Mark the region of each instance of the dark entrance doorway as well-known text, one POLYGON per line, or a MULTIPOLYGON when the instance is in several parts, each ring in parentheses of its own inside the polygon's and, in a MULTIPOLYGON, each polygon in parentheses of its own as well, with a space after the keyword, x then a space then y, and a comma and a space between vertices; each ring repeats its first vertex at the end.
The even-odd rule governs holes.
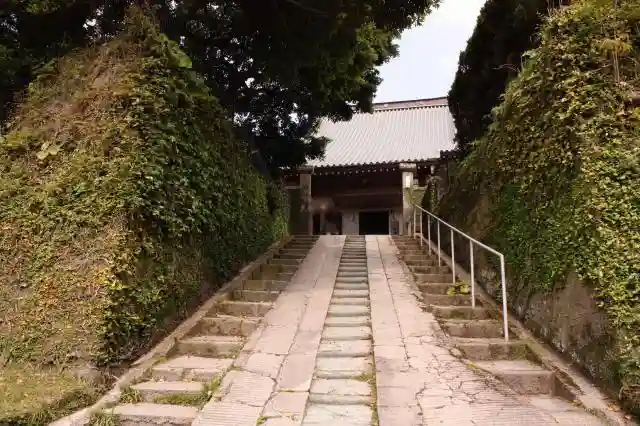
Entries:
POLYGON ((389 211, 367 211, 359 213, 359 231, 360 235, 377 235, 384 235, 389 234, 389 211))

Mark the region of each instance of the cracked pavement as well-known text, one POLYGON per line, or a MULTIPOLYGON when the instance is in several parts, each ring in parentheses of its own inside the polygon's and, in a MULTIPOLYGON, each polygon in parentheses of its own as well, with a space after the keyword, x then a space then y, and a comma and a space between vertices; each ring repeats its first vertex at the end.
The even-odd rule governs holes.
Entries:
POLYGON ((377 403, 380 426, 447 425, 463 426, 470 425, 549 425, 560 424, 550 412, 537 407, 489 374, 458 358, 459 353, 450 344, 433 315, 425 311, 418 297, 420 292, 408 278, 408 274, 396 255, 397 249, 388 237, 368 236, 367 241, 367 251, 371 292, 372 323, 378 397, 377 403))

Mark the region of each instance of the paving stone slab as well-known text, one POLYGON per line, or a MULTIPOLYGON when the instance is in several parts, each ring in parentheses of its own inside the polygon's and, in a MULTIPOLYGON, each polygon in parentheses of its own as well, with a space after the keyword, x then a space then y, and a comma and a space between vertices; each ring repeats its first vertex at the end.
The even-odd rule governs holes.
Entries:
POLYGON ((257 352, 249 354, 248 358, 243 366, 244 370, 275 379, 277 376, 284 359, 284 355, 269 354, 257 352))
POLYGON ((302 420, 309 395, 308 392, 277 392, 268 402, 262 413, 263 418, 284 417, 293 420, 302 420))
POLYGON ((315 354, 289 354, 285 359, 277 380, 277 390, 288 391, 308 392, 310 388, 315 366, 315 354))
POLYGON ((239 403, 217 402, 209 402, 198 415, 196 419, 192 424, 194 426, 256 426, 256 423, 259 418, 262 408, 239 403))
POLYGON ((228 387, 219 392, 223 394, 222 401, 225 402, 237 403, 250 406, 263 407, 269 399, 274 387, 275 383, 273 379, 254 373, 246 371, 232 371, 226 375, 231 376, 230 380, 225 377, 225 381, 228 381, 228 387))
POLYGON ((112 414, 117 416, 121 426, 136 426, 159 425, 182 426, 190 425, 196 416, 198 409, 194 407, 181 406, 166 404, 138 403, 136 404, 123 404, 110 409, 105 410, 106 413, 112 414))
POLYGON ((371 338, 371 328, 366 326, 352 327, 340 327, 326 326, 321 337, 325 340, 366 340, 371 338))

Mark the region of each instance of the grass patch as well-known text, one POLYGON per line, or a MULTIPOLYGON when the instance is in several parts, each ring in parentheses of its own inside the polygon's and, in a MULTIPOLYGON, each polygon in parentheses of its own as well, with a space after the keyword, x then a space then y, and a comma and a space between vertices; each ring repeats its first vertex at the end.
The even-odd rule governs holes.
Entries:
POLYGON ((263 416, 261 416, 257 419, 256 424, 258 426, 263 424, 266 423, 267 418, 263 416))
POLYGON ((88 426, 120 426, 121 423, 116 415, 103 412, 97 412, 92 415, 88 426))
POLYGON ((221 377, 216 377, 204 385, 203 389, 200 393, 194 394, 178 393, 166 395, 160 395, 153 398, 153 402, 157 404, 167 404, 187 406, 194 406, 201 408, 208 402, 221 385, 221 377))
POLYGON ((119 401, 125 404, 129 403, 132 404, 139 403, 143 401, 142 397, 139 391, 135 390, 131 386, 127 386, 121 390, 121 393, 119 401))
POLYGON ((0 368, 0 393, 2 400, 0 407, 0 424, 21 425, 27 425, 31 426, 44 425, 57 418, 68 414, 93 402, 107 387, 101 384, 91 384, 75 377, 62 370, 21 363, 8 363, 0 368))
POLYGON ((367 383, 371 385, 375 385, 375 374, 372 372, 365 372, 351 378, 354 380, 356 380, 367 383))
POLYGON ((446 294, 450 296, 459 295, 459 294, 466 295, 470 294, 470 288, 468 283, 460 281, 457 281, 455 285, 452 284, 452 285, 448 287, 446 294))

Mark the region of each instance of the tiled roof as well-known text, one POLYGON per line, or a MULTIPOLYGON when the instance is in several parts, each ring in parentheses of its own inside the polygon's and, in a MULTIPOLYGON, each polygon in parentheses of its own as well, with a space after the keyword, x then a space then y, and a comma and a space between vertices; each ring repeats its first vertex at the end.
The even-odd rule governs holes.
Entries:
POLYGON ((335 122, 323 120, 317 133, 332 140, 327 147, 324 160, 313 160, 308 164, 317 167, 332 167, 422 161, 439 158, 440 152, 454 149, 455 126, 445 100, 432 100, 378 104, 374 106, 374 112, 370 114, 357 114, 349 121, 335 122))

